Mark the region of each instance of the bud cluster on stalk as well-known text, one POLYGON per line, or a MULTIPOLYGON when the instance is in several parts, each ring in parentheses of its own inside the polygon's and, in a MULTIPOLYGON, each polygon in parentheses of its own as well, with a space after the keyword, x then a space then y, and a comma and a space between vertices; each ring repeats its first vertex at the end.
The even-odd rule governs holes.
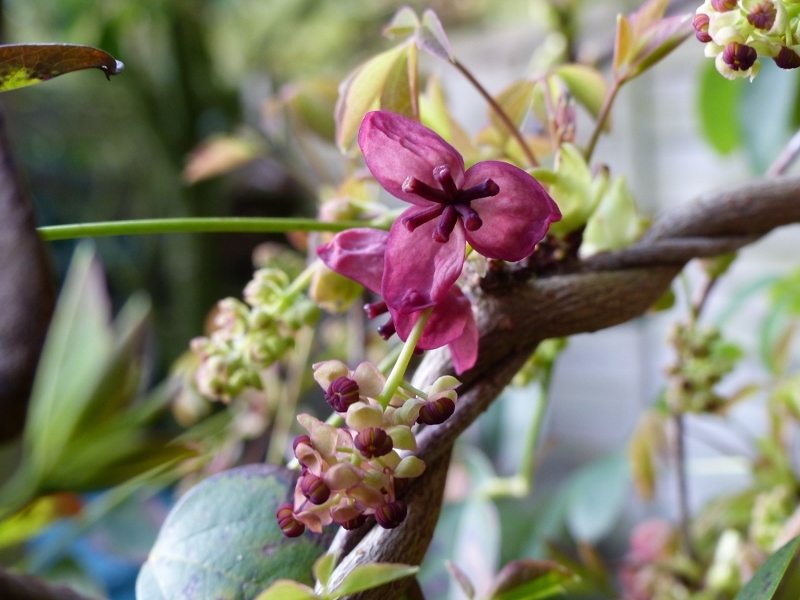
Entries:
POLYGON ((244 290, 245 302, 232 298, 223 299, 218 304, 213 323, 215 328, 207 337, 199 337, 192 340, 190 349, 201 358, 201 365, 196 372, 195 381, 198 391, 206 397, 228 401, 239 394, 247 387, 262 388, 261 372, 283 356, 293 345, 296 333, 304 325, 311 325, 317 320, 318 308, 306 298, 287 293, 290 282, 287 274, 277 268, 259 269, 244 290))
POLYGON ((365 362, 352 371, 341 361, 332 360, 313 365, 315 379, 324 390, 326 400, 333 410, 344 418, 347 427, 337 428, 306 414, 299 415, 298 420, 308 433, 295 438, 293 449, 302 471, 295 488, 294 502, 282 505, 275 514, 281 530, 288 537, 300 536, 306 528, 318 534, 326 524, 336 523, 349 530, 360 526, 373 514, 378 524, 387 529, 397 527, 406 518, 407 506, 398 496, 409 480, 422 474, 425 468, 424 461, 411 454, 417 447, 413 426, 417 423, 430 425, 442 423, 453 414, 457 397, 455 389, 460 383, 452 376, 441 377, 418 395, 407 393, 401 386, 385 408, 376 399, 383 391, 385 379, 375 365, 365 362))
POLYGON ((796 3, 782 0, 707 0, 697 10, 692 22, 695 29, 697 39, 705 44, 705 56, 715 58, 716 69, 728 79, 749 76, 751 80, 758 74, 760 67, 759 58, 770 57, 782 69, 793 69, 800 66, 800 21, 796 3))

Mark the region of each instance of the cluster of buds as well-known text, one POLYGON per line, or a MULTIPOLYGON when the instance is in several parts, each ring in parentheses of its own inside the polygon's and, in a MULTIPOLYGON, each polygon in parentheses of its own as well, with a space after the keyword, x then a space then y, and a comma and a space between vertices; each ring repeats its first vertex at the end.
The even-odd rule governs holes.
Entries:
POLYGON ((336 523, 347 529, 354 529, 362 525, 370 514, 374 516, 378 524, 387 529, 397 527, 406 517, 408 505, 398 496, 409 480, 422 474, 426 464, 411 453, 418 448, 412 426, 418 423, 429 425, 440 424, 453 414, 457 397, 455 389, 460 383, 454 377, 444 376, 419 394, 410 395, 401 387, 385 408, 376 399, 384 389, 385 379, 372 363, 362 363, 353 372, 341 361, 329 361, 314 365, 315 379, 325 391, 325 398, 332 409, 344 419, 347 427, 337 428, 306 414, 299 415, 298 420, 308 433, 297 437, 293 444, 295 456, 302 468, 302 474, 296 483, 294 502, 281 505, 276 514, 281 531, 288 537, 300 536, 306 528, 318 534, 326 524, 336 523), (402 458, 399 451, 406 451, 402 458))
POLYGON ((800 36, 798 32, 799 23, 795 4, 784 0, 707 0, 697 10, 692 22, 696 32, 697 39, 705 44, 705 56, 714 57, 717 70, 728 79, 748 76, 752 80, 758 73, 760 66, 758 57, 770 57, 782 69, 792 69, 800 66, 800 36))
POLYGON ((191 341, 191 350, 201 358, 201 364, 194 376, 198 391, 206 397, 228 401, 239 394, 247 387, 261 388, 261 372, 283 356, 293 345, 295 334, 303 325, 315 323, 319 310, 308 300, 291 294, 288 290, 290 283, 287 274, 278 269, 259 269, 244 290, 245 303, 231 297, 219 301, 213 322, 215 329, 208 337, 198 337, 191 341))
POLYGON ((701 327, 694 325, 679 324, 675 327, 670 340, 678 354, 678 362, 667 371, 671 381, 667 390, 667 398, 670 405, 683 411, 694 412, 714 412, 722 410, 727 406, 726 400, 715 393, 714 388, 727 373, 731 372, 742 354, 739 348, 723 339, 718 329, 711 327, 701 327))

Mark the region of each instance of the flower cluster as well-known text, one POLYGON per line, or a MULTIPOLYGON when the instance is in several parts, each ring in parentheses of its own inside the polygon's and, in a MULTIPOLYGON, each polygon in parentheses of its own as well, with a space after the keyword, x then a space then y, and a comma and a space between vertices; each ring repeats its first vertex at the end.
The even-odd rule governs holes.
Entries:
POLYGON ((344 418, 348 428, 336 428, 305 414, 298 415, 298 420, 308 433, 297 437, 293 445, 295 455, 303 470, 296 484, 293 504, 283 504, 275 513, 281 530, 288 537, 300 536, 306 528, 319 534, 323 526, 336 523, 349 530, 363 525, 368 515, 374 515, 378 524, 385 528, 395 528, 406 518, 407 506, 398 495, 409 479, 421 475, 425 467, 424 461, 410 454, 402 457, 398 451, 416 451, 416 438, 410 427, 416 423, 431 425, 442 423, 453 414, 457 397, 455 390, 459 383, 455 378, 447 376, 439 379, 418 397, 398 390, 385 409, 375 398, 383 391, 385 380, 372 363, 362 363, 353 372, 342 362, 333 360, 313 365, 315 378, 325 392, 325 398, 333 410, 344 418))
POLYGON ((199 356, 202 362, 195 375, 195 382, 200 393, 208 397, 228 401, 239 394, 246 387, 262 388, 260 372, 282 357, 293 345, 295 335, 302 325, 313 323, 317 317, 317 308, 307 300, 287 295, 289 277, 280 269, 259 269, 244 291, 245 302, 232 298, 223 299, 218 303, 213 322, 215 328, 209 336, 195 338, 191 343, 191 350, 199 356))
MULTIPOLYGON (((383 296, 382 308, 391 315, 391 323, 383 326, 387 336, 396 331, 404 341, 424 309, 439 308, 439 316, 429 321, 427 336, 419 348, 428 349, 449 345, 458 374, 472 367, 477 357, 477 335, 469 303, 456 286, 463 268, 467 244, 487 258, 517 262, 530 255, 551 224, 562 216, 545 189, 528 173, 508 163, 497 161, 480 162, 466 169, 462 156, 440 136, 417 122, 387 111, 373 111, 364 116, 358 139, 367 167, 379 183, 392 195, 412 205, 395 221, 387 235, 381 236, 362 230, 340 234, 317 252, 331 269, 354 279, 383 296)), ((373 305, 373 315, 381 311, 373 305)))
POLYGON ((770 57, 782 69, 792 69, 800 66, 800 31, 796 3, 779 0, 707 0, 697 10, 692 22, 696 32, 697 39, 705 44, 705 55, 714 58, 717 70, 728 79, 748 76, 752 79, 757 75, 760 68, 759 57, 770 57))

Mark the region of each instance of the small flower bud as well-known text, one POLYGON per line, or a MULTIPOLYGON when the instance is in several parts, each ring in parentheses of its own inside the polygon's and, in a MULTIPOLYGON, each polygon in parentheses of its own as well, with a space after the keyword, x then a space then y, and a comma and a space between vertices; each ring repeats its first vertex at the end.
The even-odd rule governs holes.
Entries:
POLYGON ((699 13, 692 18, 692 24, 696 32, 696 37, 700 42, 705 43, 711 42, 712 39, 709 33, 710 18, 707 14, 699 13))
POLYGON ((407 504, 402 500, 396 500, 393 502, 387 503, 375 511, 375 516, 376 520, 380 526, 386 529, 392 529, 401 524, 406 517, 407 513, 407 504))
POLYGON ((330 497, 330 490, 323 480, 310 472, 306 472, 302 477, 301 482, 301 490, 304 496, 312 503, 318 505, 325 503, 330 497))
POLYGON ((391 437, 383 429, 370 427, 361 431, 354 439, 354 445, 361 453, 367 459, 383 456, 392 451, 393 447, 393 443, 391 437))
POLYGON ((777 10, 774 5, 770 0, 766 0, 753 6, 752 10, 748 13, 747 18, 748 22, 756 28, 763 30, 770 30, 774 25, 777 15, 777 10))
POLYGON ((284 536, 291 538, 297 537, 303 534, 305 526, 299 521, 295 517, 292 504, 287 503, 280 506, 276 512, 276 517, 280 528, 284 536))
POLYGON ((341 524, 344 529, 349 530, 353 530, 358 528, 362 526, 366 521, 367 517, 364 515, 360 515, 341 524))
POLYGON ((757 59, 757 51, 752 47, 736 42, 729 42, 723 51, 723 60, 732 70, 737 71, 737 70, 746 71, 753 66, 757 59))
POLYGON ((434 401, 428 402, 420 408, 417 422, 426 425, 435 425, 440 424, 447 420, 454 413, 455 407, 455 403, 450 398, 442 397, 434 401))
POLYGON ((736 0, 711 0, 711 5, 716 11, 721 13, 730 11, 736 8, 737 4, 736 0))
POLYGON ((340 377, 332 382, 325 394, 325 398, 329 405, 337 412, 343 413, 347 411, 348 407, 359 400, 359 388, 357 382, 347 377, 340 377))
POLYGON ((293 446, 292 446, 296 457, 297 455, 297 447, 302 444, 309 445, 307 446, 313 447, 310 437, 305 434, 303 434, 294 439, 293 446))
POLYGON ((800 56, 793 50, 787 47, 783 46, 776 57, 773 59, 777 66, 783 69, 792 69, 800 67, 800 56))

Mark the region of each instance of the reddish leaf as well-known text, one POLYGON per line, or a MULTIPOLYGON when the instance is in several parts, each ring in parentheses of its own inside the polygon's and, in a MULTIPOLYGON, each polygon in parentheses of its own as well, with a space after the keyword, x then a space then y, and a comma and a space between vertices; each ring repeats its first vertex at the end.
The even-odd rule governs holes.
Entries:
POLYGON ((107 77, 118 74, 123 70, 124 65, 105 51, 92 47, 69 44, 16 44, 0 46, 0 92, 38 83, 69 72, 91 68, 97 68, 103 71, 107 77))

